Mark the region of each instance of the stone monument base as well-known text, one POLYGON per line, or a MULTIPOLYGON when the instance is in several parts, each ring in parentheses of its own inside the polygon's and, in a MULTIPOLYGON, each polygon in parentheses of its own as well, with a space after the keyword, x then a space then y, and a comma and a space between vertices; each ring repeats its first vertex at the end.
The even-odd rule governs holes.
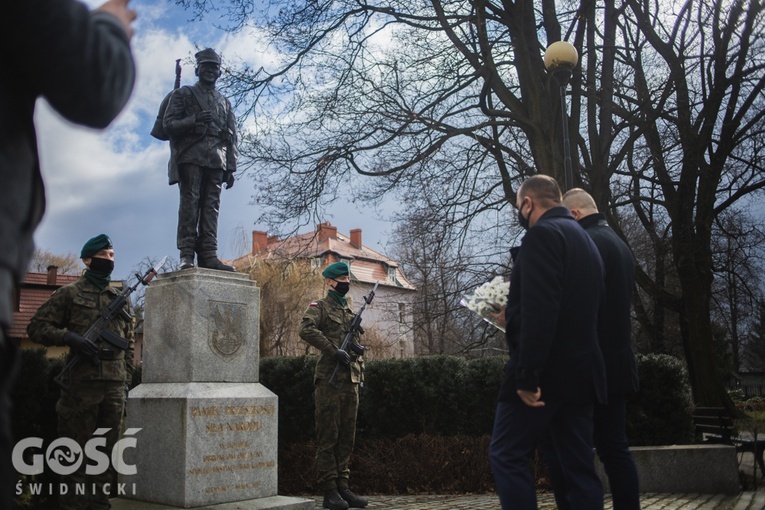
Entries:
POLYGON ((126 488, 124 498, 187 508, 277 496, 277 396, 258 383, 143 383, 130 392, 128 402, 127 429, 134 432, 135 448, 124 457, 133 455, 135 467, 122 470, 120 480, 126 488))
MULTIPOLYGON (((314 510, 315 504, 313 500, 292 497, 280 496, 273 496, 257 499, 225 503, 209 506, 193 507, 197 510, 309 510, 314 510)), ((175 510, 183 507, 173 507, 160 504, 150 503, 133 500, 129 500, 121 499, 111 499, 112 510, 175 510)))

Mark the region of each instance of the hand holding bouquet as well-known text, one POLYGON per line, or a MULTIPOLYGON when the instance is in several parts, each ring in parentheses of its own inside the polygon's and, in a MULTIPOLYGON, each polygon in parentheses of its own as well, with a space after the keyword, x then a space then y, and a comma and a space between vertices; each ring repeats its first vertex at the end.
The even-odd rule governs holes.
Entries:
POLYGON ((497 319, 491 314, 498 314, 507 303, 507 297, 509 290, 509 282, 505 282, 501 276, 497 276, 489 282, 485 283, 477 288, 472 296, 465 296, 460 300, 460 304, 479 315, 484 320, 503 332, 505 331, 505 325, 498 323, 497 319))

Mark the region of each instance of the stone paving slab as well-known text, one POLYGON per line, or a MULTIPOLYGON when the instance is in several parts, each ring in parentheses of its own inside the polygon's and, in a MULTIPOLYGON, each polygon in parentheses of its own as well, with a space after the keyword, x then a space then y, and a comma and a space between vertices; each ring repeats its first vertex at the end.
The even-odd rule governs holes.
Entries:
MULTIPOLYGON (((765 492, 743 492, 736 496, 731 496, 708 494, 641 494, 641 510, 765 510, 765 492)), ((368 496, 369 502, 368 509, 405 510, 501 510, 498 498, 495 494, 478 494, 474 495, 424 495, 402 496, 368 496)), ((551 493, 538 494, 538 510, 557 510, 551 493)), ((315 510, 321 510, 323 497, 311 496, 315 503, 315 510)), ((607 495, 604 504, 605 510, 612 510, 613 506, 610 496, 607 495)))

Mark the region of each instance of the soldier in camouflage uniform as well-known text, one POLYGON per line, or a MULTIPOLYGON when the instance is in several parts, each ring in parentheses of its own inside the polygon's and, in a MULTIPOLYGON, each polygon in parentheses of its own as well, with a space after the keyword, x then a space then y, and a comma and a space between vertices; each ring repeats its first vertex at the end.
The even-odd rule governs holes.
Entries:
MULTIPOLYGON (((114 265, 114 252, 110 238, 103 234, 89 240, 82 249, 81 258, 88 268, 80 279, 57 290, 50 299, 41 306, 31 320, 27 330, 31 340, 42 345, 65 345, 70 347, 70 358, 76 351, 83 357, 73 368, 65 383, 71 383, 68 389, 63 389, 56 406, 59 436, 75 439, 82 448, 97 428, 108 429, 104 451, 108 456, 119 438, 128 383, 132 380, 134 340, 133 322, 129 305, 109 323, 108 330, 128 340, 129 348, 123 351, 103 342, 97 344, 81 336, 98 318, 100 310, 108 306, 119 293, 108 284, 114 265)), ((104 484, 111 482, 114 474, 112 466, 101 475, 85 475, 86 460, 82 462, 81 468, 61 481, 67 483, 67 492, 59 496, 59 508, 63 510, 76 509, 109 509, 108 492, 104 495, 104 484), (78 486, 85 489, 84 494, 76 494, 78 486)))
POLYGON ((316 458, 317 484, 325 492, 323 506, 332 510, 344 510, 348 508, 362 508, 367 506, 367 500, 352 493, 349 489, 349 460, 354 447, 357 412, 359 403, 359 385, 363 380, 363 358, 353 356, 339 348, 355 315, 345 297, 350 287, 349 266, 341 261, 327 266, 322 273, 329 288, 327 296, 310 304, 303 317, 299 334, 302 339, 320 351, 315 371, 314 381, 315 421, 317 448, 316 458), (329 380, 338 362, 342 365, 337 376, 338 388, 329 385, 329 380))

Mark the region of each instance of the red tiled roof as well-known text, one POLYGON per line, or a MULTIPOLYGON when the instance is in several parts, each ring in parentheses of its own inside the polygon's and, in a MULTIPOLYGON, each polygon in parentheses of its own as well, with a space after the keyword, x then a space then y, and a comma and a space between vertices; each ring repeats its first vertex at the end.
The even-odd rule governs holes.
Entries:
POLYGON ((317 226, 316 231, 298 235, 281 240, 271 237, 265 247, 253 243, 253 252, 233 261, 234 266, 248 265, 253 259, 276 258, 301 258, 312 259, 330 255, 323 263, 327 264, 342 259, 349 259, 351 263, 351 273, 359 281, 371 283, 379 281, 381 285, 387 285, 412 290, 416 289, 406 278, 400 268, 398 262, 362 244, 358 245, 351 242, 351 238, 339 232, 327 222, 317 226), (388 268, 395 269, 395 279, 390 280, 388 268))
POLYGON ((28 338, 26 328, 31 318, 37 310, 58 288, 73 282, 80 277, 77 275, 57 275, 55 285, 48 285, 47 281, 48 275, 45 273, 28 273, 21 283, 19 290, 20 294, 19 305, 19 309, 13 313, 13 323, 9 332, 10 337, 16 339, 24 339, 28 338))

